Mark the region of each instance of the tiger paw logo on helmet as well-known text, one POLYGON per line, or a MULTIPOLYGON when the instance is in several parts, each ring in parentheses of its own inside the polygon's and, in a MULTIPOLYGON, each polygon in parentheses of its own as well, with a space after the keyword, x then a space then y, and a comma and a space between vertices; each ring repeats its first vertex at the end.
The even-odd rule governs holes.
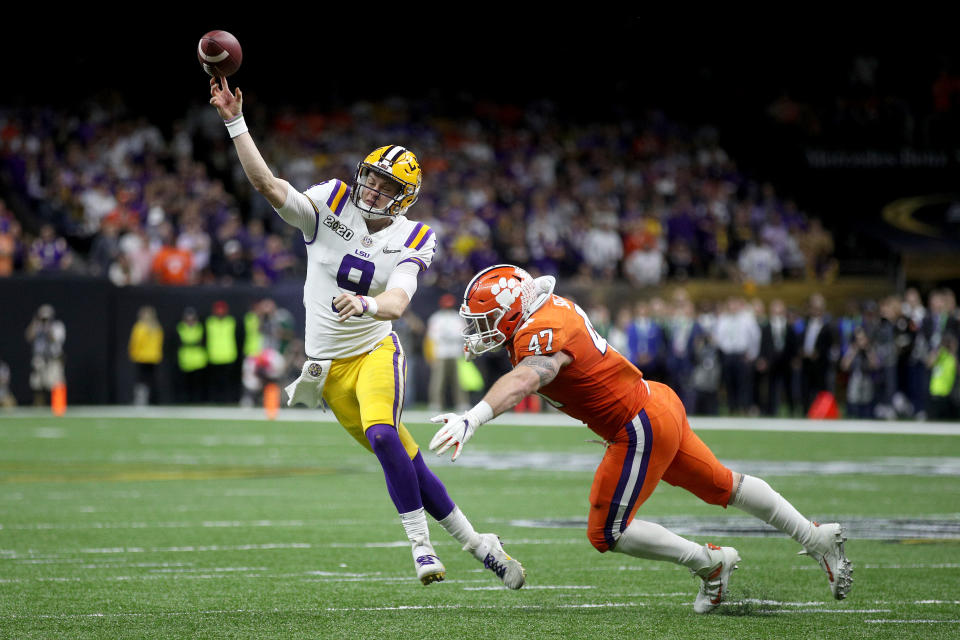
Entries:
POLYGON ((511 307, 518 298, 521 297, 522 291, 521 283, 514 278, 508 279, 502 276, 498 282, 491 287, 491 292, 495 297, 496 301, 503 307, 507 308, 511 307))
POLYGON ((503 264, 489 267, 477 274, 466 288, 460 314, 466 324, 463 334, 466 351, 476 355, 497 349, 512 337, 517 327, 531 311, 537 292, 533 278, 524 270, 514 265, 503 264))

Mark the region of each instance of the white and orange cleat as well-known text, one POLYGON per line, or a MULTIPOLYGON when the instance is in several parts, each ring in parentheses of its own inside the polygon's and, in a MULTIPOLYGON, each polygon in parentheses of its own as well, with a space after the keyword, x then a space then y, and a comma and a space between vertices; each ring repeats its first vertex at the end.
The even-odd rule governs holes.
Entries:
POLYGON ((708 566, 694 573, 703 580, 693 606, 695 613, 705 614, 711 612, 722 603, 727 594, 730 575, 737 568, 737 564, 741 559, 736 549, 732 547, 720 547, 708 543, 705 547, 711 562, 708 566))
POLYGON ((834 599, 841 600, 846 598, 852 586, 853 576, 853 569, 852 564, 845 555, 844 546, 846 539, 843 528, 839 523, 821 524, 814 522, 816 537, 803 551, 798 552, 799 555, 808 555, 817 561, 826 574, 834 599))

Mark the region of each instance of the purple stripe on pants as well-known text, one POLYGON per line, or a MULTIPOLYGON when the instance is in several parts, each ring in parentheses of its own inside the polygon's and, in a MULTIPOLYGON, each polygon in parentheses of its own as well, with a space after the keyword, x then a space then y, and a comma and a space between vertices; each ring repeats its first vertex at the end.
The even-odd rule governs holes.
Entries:
POLYGON ((644 408, 638 415, 641 422, 644 439, 644 443, 637 480, 618 530, 622 533, 627 526, 630 512, 636 502, 643 487, 653 444, 652 433, 652 428, 648 417, 644 408))
POLYGON ((625 427, 629 440, 628 450, 626 455, 618 484, 615 492, 612 498, 606 523, 604 529, 604 536, 611 550, 616 544, 616 539, 613 535, 614 522, 620 507, 624 492, 629 481, 635 457, 637 441, 636 431, 631 421, 626 424, 625 427))
POLYGON ((401 373, 399 365, 399 359, 402 351, 397 337, 395 333, 391 333, 391 337, 395 348, 393 359, 394 377, 394 391, 395 395, 393 407, 393 415, 395 427, 399 428, 400 420, 400 413, 402 410, 402 405, 400 395, 400 376, 405 374, 405 360, 404 363, 404 372, 401 373))

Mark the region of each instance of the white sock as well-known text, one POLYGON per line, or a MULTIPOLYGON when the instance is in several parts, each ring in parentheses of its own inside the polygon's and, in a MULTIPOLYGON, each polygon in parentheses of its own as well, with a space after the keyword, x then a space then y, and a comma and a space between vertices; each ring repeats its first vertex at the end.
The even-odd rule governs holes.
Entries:
POLYGON ((791 504, 769 486, 764 480, 744 474, 740 485, 729 504, 738 508, 766 522, 788 535, 803 546, 807 546, 813 538, 815 530, 814 525, 794 508, 791 504))
POLYGON ((688 540, 655 523, 634 519, 617 541, 613 551, 641 558, 673 562, 688 567, 695 572, 711 564, 710 559, 704 546, 688 540))
POLYGON ((400 514, 401 522, 405 530, 407 536, 411 543, 416 546, 421 545, 429 545, 429 532, 425 512, 423 508, 413 511, 400 514))
POLYGON ((449 515, 439 521, 439 524, 467 550, 475 549, 480 543, 480 537, 464 514, 460 511, 459 507, 455 506, 449 515))

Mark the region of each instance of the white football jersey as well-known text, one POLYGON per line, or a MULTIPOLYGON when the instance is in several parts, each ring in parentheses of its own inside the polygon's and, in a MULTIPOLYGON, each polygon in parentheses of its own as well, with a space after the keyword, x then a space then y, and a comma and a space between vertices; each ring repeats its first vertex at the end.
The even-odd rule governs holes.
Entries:
POLYGON ((373 234, 368 233, 364 217, 350 200, 350 187, 340 180, 334 179, 313 186, 301 194, 291 189, 283 206, 276 210, 286 221, 301 229, 306 244, 308 263, 303 299, 306 310, 305 353, 311 359, 339 359, 367 353, 392 331, 392 323, 363 315, 340 322, 332 301, 342 292, 373 296, 383 293, 392 272, 400 263, 414 263, 421 272, 430 267, 437 243, 435 233, 428 225, 399 216, 387 227, 373 234))

